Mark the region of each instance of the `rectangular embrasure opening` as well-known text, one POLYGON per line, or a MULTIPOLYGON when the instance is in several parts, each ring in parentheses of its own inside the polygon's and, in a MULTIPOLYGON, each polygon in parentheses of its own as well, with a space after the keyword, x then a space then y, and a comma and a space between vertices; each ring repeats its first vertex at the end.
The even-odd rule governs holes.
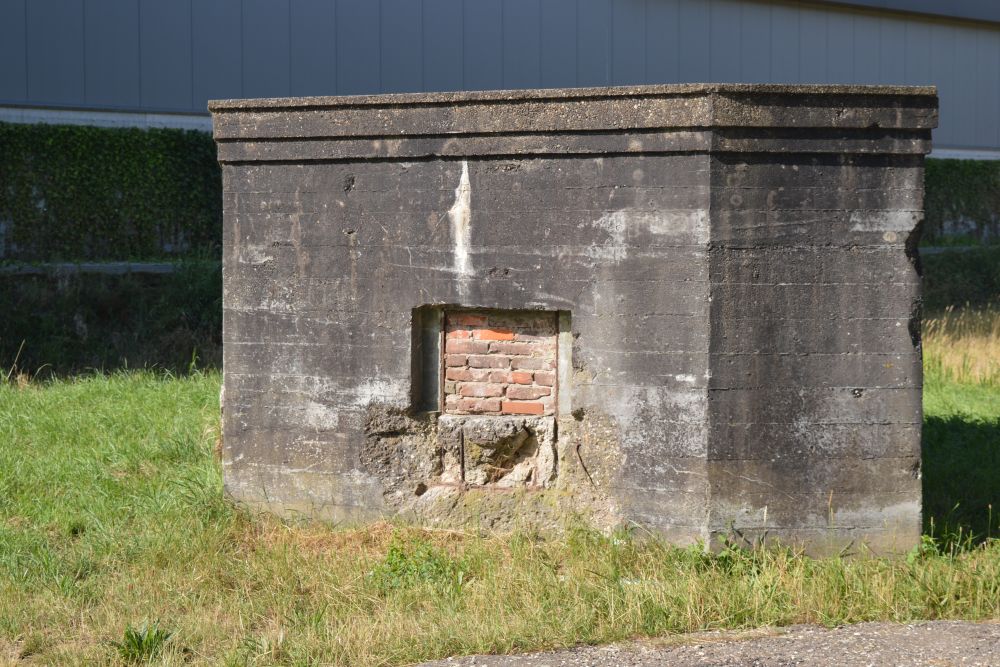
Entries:
POLYGON ((411 405, 416 412, 432 412, 441 410, 441 390, 442 372, 441 357, 443 308, 434 306, 422 306, 412 310, 411 347, 411 405))

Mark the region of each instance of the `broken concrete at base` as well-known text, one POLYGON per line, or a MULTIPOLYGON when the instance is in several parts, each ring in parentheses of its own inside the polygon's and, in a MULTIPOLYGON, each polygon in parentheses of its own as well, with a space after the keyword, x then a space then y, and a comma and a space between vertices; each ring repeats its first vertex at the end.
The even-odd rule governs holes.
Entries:
POLYGON ((425 415, 420 418, 410 418, 391 409, 373 406, 366 430, 368 440, 362 452, 362 462, 390 485, 412 489, 411 493, 419 497, 430 487, 445 485, 455 487, 486 486, 496 489, 526 488, 537 489, 547 488, 556 476, 555 423, 552 417, 425 415))
POLYGON ((462 467, 463 483, 470 486, 490 486, 494 488, 546 488, 554 480, 556 473, 555 442, 555 421, 552 417, 468 416, 442 415, 438 421, 438 438, 448 449, 456 445, 463 457, 462 467))
MULTIPOLYGON (((571 517, 585 517, 603 528, 613 527, 613 502, 575 458, 577 451, 558 451, 554 417, 437 415, 431 412, 412 417, 387 407, 372 405, 366 427, 367 441, 361 453, 362 467, 385 484, 385 501, 398 513, 433 524, 462 525, 472 522, 481 527, 557 527, 571 517), (560 459, 564 473, 558 477, 560 459)), ((606 460, 602 469, 611 468, 606 460)))
POLYGON ((225 480, 228 493, 243 501, 347 522, 397 513, 433 525, 511 527, 520 522, 552 527, 574 514, 606 527, 635 523, 681 543, 737 536, 750 543, 767 537, 825 552, 863 543, 883 552, 912 547, 920 533, 920 372, 918 235, 922 211, 923 160, 937 116, 934 89, 854 86, 681 85, 627 88, 213 102, 224 187, 225 480), (471 328, 447 359, 443 322, 449 313, 481 314, 486 326, 534 313, 559 325, 536 351, 527 328, 478 335, 471 328), (461 370, 445 386, 445 365, 461 370), (539 414, 504 416, 505 407, 539 414))

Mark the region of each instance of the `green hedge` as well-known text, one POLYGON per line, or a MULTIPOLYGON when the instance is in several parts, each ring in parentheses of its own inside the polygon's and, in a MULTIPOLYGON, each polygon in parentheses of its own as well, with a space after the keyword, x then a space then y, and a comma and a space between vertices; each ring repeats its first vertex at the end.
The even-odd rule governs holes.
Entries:
POLYGON ((981 242, 998 242, 1000 235, 1000 161, 961 160, 951 159, 931 159, 926 161, 925 182, 925 221, 924 240, 926 244, 945 244, 955 240, 956 235, 981 242))
POLYGON ((981 307, 988 305, 1000 306, 1000 245, 977 248, 960 248, 935 254, 924 254, 921 258, 923 269, 923 290, 925 314, 936 315, 949 306, 960 307, 966 305, 981 307))
MULTIPOLYGON (((218 257, 221 238, 221 180, 213 139, 205 132, 162 129, 151 130, 0 123, 0 222, 7 222, 5 258, 26 261, 147 260, 172 256, 218 257)), ((928 160, 926 174, 926 207, 925 244, 954 243, 956 232, 965 237, 957 241, 996 242, 1000 237, 1000 161, 928 160)))
POLYGON ((100 128, 83 126, 0 124, 0 220, 8 223, 5 258, 27 261, 156 259, 173 255, 218 256, 221 239, 221 178, 212 137, 205 132, 165 129, 100 128))
POLYGON ((0 381, 12 368, 32 374, 63 375, 93 369, 159 367, 182 373, 193 366, 221 368, 222 334, 222 302, 221 263, 213 261, 181 261, 174 273, 120 275, 49 272, 30 275, 0 274, 0 301, 6 309, 0 320, 0 381))

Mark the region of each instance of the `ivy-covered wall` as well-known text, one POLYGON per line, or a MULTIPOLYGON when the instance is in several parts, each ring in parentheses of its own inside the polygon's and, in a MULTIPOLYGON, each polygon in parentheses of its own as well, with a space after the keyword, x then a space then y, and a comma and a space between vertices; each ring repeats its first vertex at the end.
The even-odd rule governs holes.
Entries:
MULTIPOLYGON (((221 239, 221 179, 212 137, 204 132, 163 129, 100 128, 80 126, 0 124, 0 260, 37 261, 144 260, 189 257, 218 258, 221 239)), ((1000 242, 1000 161, 933 160, 927 161, 925 244, 936 245, 963 241, 1000 242)))
POLYGON ((925 208, 926 212, 924 238, 925 244, 943 244, 956 239, 995 243, 1000 242, 1000 161, 941 159, 927 160, 925 175, 925 208))
POLYGON ((221 239, 221 179, 212 137, 204 132, 163 129, 104 128, 79 126, 0 124, 0 259, 30 261, 141 260, 183 256, 218 256, 221 239))

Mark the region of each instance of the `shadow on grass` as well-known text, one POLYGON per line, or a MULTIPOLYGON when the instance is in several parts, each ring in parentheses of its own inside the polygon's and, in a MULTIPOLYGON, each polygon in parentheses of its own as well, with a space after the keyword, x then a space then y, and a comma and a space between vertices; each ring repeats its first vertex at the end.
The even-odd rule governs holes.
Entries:
POLYGON ((923 462, 924 532, 948 543, 971 541, 977 543, 989 537, 1000 537, 1000 421, 977 420, 959 416, 925 418, 923 436, 923 462))
POLYGON ((97 370, 109 371, 125 368, 160 368, 183 374, 195 368, 221 367, 222 290, 220 264, 212 261, 193 261, 181 264, 170 274, 61 274, 56 272, 34 275, 0 275, 0 300, 6 311, 0 314, 0 379, 13 369, 33 377, 67 376, 97 370))

